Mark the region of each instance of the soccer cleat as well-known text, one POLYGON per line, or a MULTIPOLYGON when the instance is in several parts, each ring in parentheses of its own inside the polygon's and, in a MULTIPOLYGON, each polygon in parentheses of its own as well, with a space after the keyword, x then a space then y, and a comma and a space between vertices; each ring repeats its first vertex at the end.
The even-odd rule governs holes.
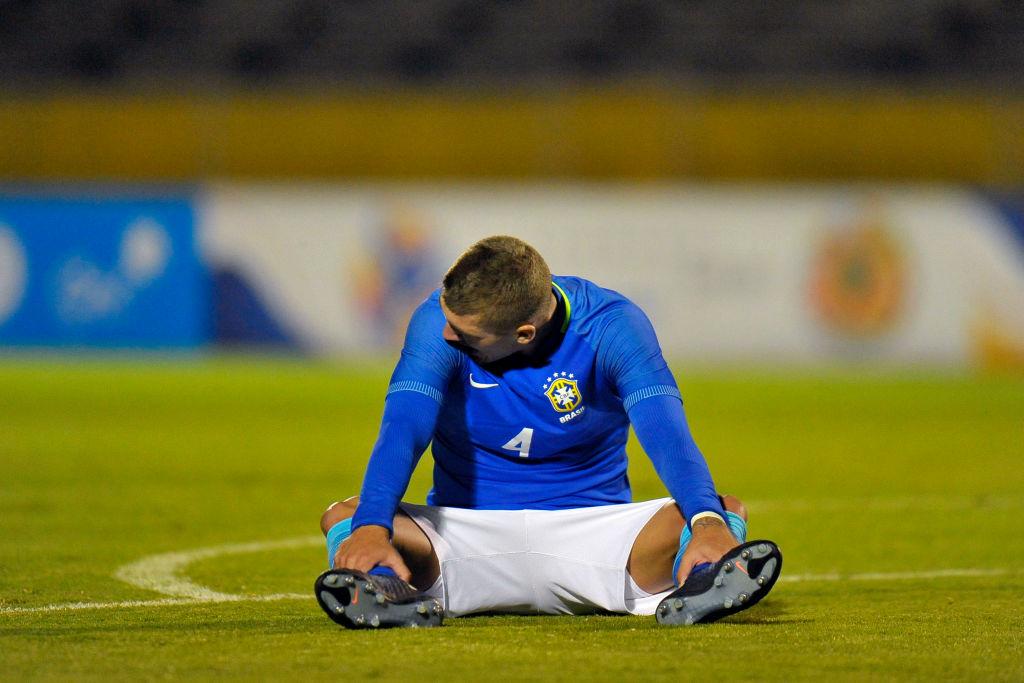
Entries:
POLYGON ((345 627, 354 629, 404 627, 426 627, 441 626, 443 619, 443 608, 437 600, 426 595, 396 576, 377 573, 369 574, 349 569, 333 569, 320 574, 315 583, 315 594, 320 606, 333 621, 345 627))
POLYGON ((781 552, 775 543, 765 540, 757 540, 742 544, 727 553, 717 563, 698 565, 691 572, 685 583, 662 600, 656 611, 656 620, 663 625, 688 625, 712 622, 750 607, 760 601, 771 589, 780 575, 782 563, 781 552))

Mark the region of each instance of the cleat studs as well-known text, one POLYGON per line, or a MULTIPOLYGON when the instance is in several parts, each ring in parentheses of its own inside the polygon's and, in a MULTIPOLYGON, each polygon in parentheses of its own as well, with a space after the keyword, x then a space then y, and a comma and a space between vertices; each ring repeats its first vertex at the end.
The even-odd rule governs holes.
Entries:
POLYGON ((330 574, 323 579, 323 585, 330 587, 337 587, 341 581, 341 579, 338 575, 330 574))
POLYGON ((731 598, 727 598, 723 603, 723 607, 727 609, 731 608, 733 605, 733 601, 731 598))
POLYGON ((768 552, 768 547, 767 545, 762 543, 758 545, 757 549, 760 553, 764 553, 768 552))
POLYGON ((738 597, 738 600, 740 604, 745 604, 747 601, 749 596, 745 593, 741 593, 738 597))
POLYGON ((717 587, 721 587, 724 583, 724 581, 723 577, 719 576, 717 577, 716 577, 714 581, 714 585, 717 587))
POLYGON ((322 606, 334 613, 339 614, 344 614, 344 608, 335 596, 330 592, 326 590, 321 590, 318 596, 317 596, 322 606))
POLYGON ((350 576, 352 575, 348 575, 344 577, 344 579, 345 583, 350 586, 354 585, 355 581, 354 577, 350 576))
POLYGON ((379 593, 375 595, 375 600, 377 604, 384 604, 386 600, 386 598, 383 594, 379 593))
POLYGON ((416 608, 417 613, 422 615, 426 615, 429 611, 427 605, 424 603, 419 603, 416 608))
POLYGON ((750 551, 748 550, 743 550, 741 554, 741 558, 745 560, 749 559, 750 557, 750 551))
POLYGON ((372 594, 376 592, 376 588, 372 582, 367 581, 364 586, 364 591, 368 593, 372 594))
POLYGON ((668 610, 668 605, 664 603, 663 603, 659 606, 658 610, 659 614, 660 614, 664 615, 668 610))
POLYGON ((723 566, 724 571, 728 573, 732 571, 733 570, 733 566, 732 562, 726 562, 723 566))
POLYGON ((759 576, 756 581, 759 586, 764 586, 767 582, 767 580, 765 576, 759 576))
POLYGON ((364 625, 366 621, 364 615, 360 615, 356 617, 355 622, 358 625, 364 625))
POLYGON ((677 611, 682 609, 683 605, 684 604, 682 600, 677 598, 678 599, 674 599, 672 605, 677 611))
POLYGON ((439 603, 435 603, 433 606, 433 610, 434 614, 439 615, 443 614, 443 609, 441 605, 439 603))
POLYGON ((371 616, 370 623, 371 627, 376 628, 380 626, 380 619, 378 615, 375 614, 371 616))

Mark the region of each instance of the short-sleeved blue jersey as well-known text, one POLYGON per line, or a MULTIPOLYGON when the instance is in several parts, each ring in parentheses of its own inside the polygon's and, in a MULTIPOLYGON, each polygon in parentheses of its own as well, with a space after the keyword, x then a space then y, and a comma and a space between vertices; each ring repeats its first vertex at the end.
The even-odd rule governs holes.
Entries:
POLYGON ((480 365, 442 338, 444 319, 437 290, 415 311, 388 393, 411 391, 425 394, 442 404, 433 434, 434 485, 428 497, 428 504, 483 509, 558 509, 631 502, 625 449, 629 424, 627 410, 638 401, 660 395, 680 397, 676 383, 662 355, 653 328, 644 313, 624 296, 577 277, 554 277, 560 335, 554 335, 544 352, 531 359, 519 354, 494 364, 480 365))

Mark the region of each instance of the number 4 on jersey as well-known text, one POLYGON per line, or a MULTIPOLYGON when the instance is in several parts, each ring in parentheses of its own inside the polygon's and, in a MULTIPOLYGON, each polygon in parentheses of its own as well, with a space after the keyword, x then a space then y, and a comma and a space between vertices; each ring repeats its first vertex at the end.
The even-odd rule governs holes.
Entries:
POLYGON ((501 447, 504 449, 518 452, 520 457, 524 458, 529 457, 529 453, 531 445, 534 429, 526 427, 522 429, 519 433, 501 447))

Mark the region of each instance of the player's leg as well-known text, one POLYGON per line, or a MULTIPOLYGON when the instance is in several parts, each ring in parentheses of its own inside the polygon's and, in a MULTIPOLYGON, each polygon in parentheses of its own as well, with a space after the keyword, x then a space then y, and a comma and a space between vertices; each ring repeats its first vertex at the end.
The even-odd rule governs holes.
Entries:
MULTIPOLYGON (((347 628, 427 627, 442 625, 443 605, 427 592, 439 575, 439 563, 430 540, 408 516, 400 511, 393 522, 393 543, 412 573, 412 585, 402 580, 386 567, 378 567, 367 573, 344 567, 333 568, 319 575, 314 586, 314 592, 321 607, 332 620, 347 628)), ((329 557, 333 558, 339 546, 351 533, 351 520, 359 500, 355 497, 331 505, 321 518, 321 528, 326 537, 329 557)))
MULTIPOLYGON (((399 511, 393 522, 393 543, 412 573, 411 584, 421 590, 427 590, 434 584, 440 574, 439 562, 430 540, 419 526, 403 512, 399 511)), ((336 502, 329 506, 322 516, 320 522, 321 530, 329 540, 329 551, 332 556, 327 562, 333 563, 333 552, 351 531, 345 528, 355 513, 358 502, 358 495, 342 501, 336 502)))
MULTIPOLYGON (((746 511, 741 501, 732 496, 722 497, 730 529, 740 543, 713 564, 698 565, 688 576, 684 584, 667 595, 659 603, 656 612, 657 621, 664 625, 683 625, 711 622, 751 607, 768 594, 779 576, 783 558, 777 544, 766 540, 746 542, 746 511)), ((638 536, 631 551, 628 568, 631 576, 640 588, 652 593, 668 589, 673 585, 679 560, 689 541, 689 532, 677 507, 673 504, 662 507, 651 519, 638 536)))
MULTIPOLYGON (((680 539, 685 526, 685 521, 679 507, 674 503, 668 503, 651 518, 638 535, 632 547, 627 568, 633 580, 640 588, 649 593, 658 593, 674 586, 673 566, 676 558, 680 551, 680 539)), ((726 513, 731 513, 730 525, 735 536, 739 519, 745 524, 747 517, 747 511, 741 500, 732 495, 723 495, 722 500, 726 513)), ((737 542, 742 542, 746 538, 739 538, 737 542)))

